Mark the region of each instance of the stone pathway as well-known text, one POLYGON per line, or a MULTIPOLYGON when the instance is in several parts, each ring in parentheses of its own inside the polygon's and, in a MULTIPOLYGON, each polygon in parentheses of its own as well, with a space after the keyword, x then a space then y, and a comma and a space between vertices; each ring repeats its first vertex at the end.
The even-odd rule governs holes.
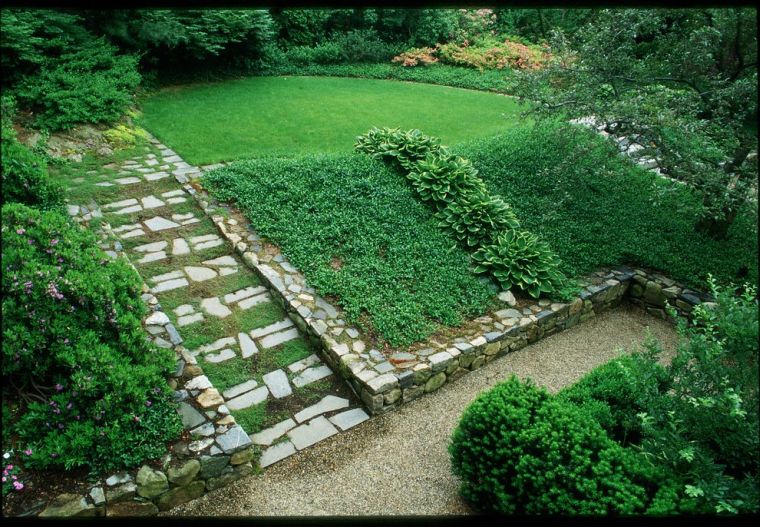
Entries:
POLYGON ((102 187, 118 198, 84 206, 69 204, 71 216, 103 217, 118 240, 106 248, 114 258, 117 251, 124 250, 150 289, 145 299, 162 307, 146 320, 146 327, 157 345, 168 348, 184 341, 185 351, 179 369, 195 366, 201 370, 175 392, 184 424, 194 438, 189 450, 215 455, 221 451, 211 436, 242 426, 249 441, 262 448, 260 467, 265 467, 355 426, 370 418, 352 392, 316 353, 316 348, 275 301, 265 285, 245 264, 221 236, 193 196, 195 192, 188 179, 200 176, 200 169, 186 163, 174 152, 152 138, 144 153, 118 163, 105 164, 98 172, 97 187, 102 187), (195 396, 202 409, 189 404, 195 396))

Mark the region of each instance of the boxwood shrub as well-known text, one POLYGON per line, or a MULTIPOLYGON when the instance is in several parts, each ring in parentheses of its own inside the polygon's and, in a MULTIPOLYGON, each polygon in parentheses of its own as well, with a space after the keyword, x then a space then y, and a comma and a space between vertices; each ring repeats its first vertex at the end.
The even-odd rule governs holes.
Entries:
POLYGON ((461 495, 479 511, 506 514, 630 514, 643 512, 648 508, 650 487, 648 481, 657 476, 656 471, 645 472, 646 461, 615 443, 595 421, 570 404, 551 396, 546 390, 536 387, 531 381, 523 382, 513 375, 509 380, 482 394, 466 409, 449 445, 453 472, 462 479, 461 495))
POLYGON ((163 454, 167 441, 177 436, 182 429, 170 396, 165 376, 174 363, 173 352, 155 347, 147 339, 140 322, 147 309, 140 299, 141 283, 136 273, 122 260, 112 260, 98 247, 95 236, 54 211, 42 212, 21 204, 5 204, 2 208, 2 232, 3 402, 14 407, 13 423, 2 423, 12 427, 19 449, 31 448, 33 453, 26 462, 27 467, 88 467, 93 470, 108 470, 128 467, 163 454))

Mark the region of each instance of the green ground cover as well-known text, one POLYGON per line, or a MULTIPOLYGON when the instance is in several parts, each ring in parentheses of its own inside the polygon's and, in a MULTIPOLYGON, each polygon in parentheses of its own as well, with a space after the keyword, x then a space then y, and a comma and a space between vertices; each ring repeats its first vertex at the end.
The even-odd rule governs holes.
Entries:
POLYGON ((449 236, 442 232, 427 206, 418 201, 413 190, 402 177, 381 163, 361 154, 305 156, 295 160, 274 158, 244 161, 206 173, 203 185, 222 200, 235 202, 248 217, 258 233, 277 243, 290 260, 323 295, 335 296, 349 318, 371 335, 380 337, 395 346, 411 343, 425 338, 441 324, 452 326, 486 310, 494 293, 471 272, 469 257, 449 236))
POLYGON ((451 143, 497 134, 519 124, 517 102, 496 94, 428 84, 417 84, 368 79, 320 77, 253 77, 222 83, 199 84, 164 89, 144 99, 141 124, 190 163, 204 164, 269 154, 284 155, 343 152, 350 150, 356 136, 373 126, 420 128, 451 143))
POLYGON ((694 197, 681 185, 666 182, 652 173, 635 166, 617 153, 610 144, 592 132, 583 129, 559 134, 550 126, 516 130, 497 138, 480 140, 453 148, 455 152, 471 160, 490 190, 512 205, 524 228, 543 236, 563 260, 564 270, 569 276, 580 276, 604 266, 624 263, 637 264, 660 270, 671 277, 705 290, 705 277, 709 272, 722 281, 758 281, 757 205, 748 203, 731 228, 725 240, 715 240, 694 231, 697 204, 694 197), (658 199, 654 187, 664 187, 670 190, 658 199))

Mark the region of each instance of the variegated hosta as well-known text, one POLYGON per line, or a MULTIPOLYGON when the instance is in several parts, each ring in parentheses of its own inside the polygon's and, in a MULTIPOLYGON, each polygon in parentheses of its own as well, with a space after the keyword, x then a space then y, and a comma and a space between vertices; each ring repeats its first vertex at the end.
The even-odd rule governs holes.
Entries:
POLYGON ((478 247, 489 242, 500 232, 506 230, 514 230, 519 228, 519 221, 510 207, 499 197, 492 198, 486 192, 472 192, 462 194, 457 200, 450 203, 435 215, 442 220, 439 225, 452 234, 460 241, 471 247, 478 247))
POLYGON ((559 269, 560 261, 547 244, 536 236, 525 231, 514 231, 510 230, 500 234, 493 243, 480 248, 472 256, 476 263, 475 273, 490 273, 499 283, 502 288, 507 289, 517 287, 537 299, 541 293, 550 293, 560 288, 564 277, 559 269))
POLYGON ((464 193, 486 194, 485 184, 477 175, 477 171, 467 159, 450 154, 445 148, 441 148, 437 154, 430 153, 424 159, 417 162, 407 176, 423 201, 431 201, 437 209, 441 210, 453 202, 457 202, 464 193))
POLYGON ((417 129, 403 131, 398 128, 378 128, 374 127, 367 133, 357 137, 357 141, 354 146, 356 150, 369 154, 378 159, 387 156, 394 157, 404 169, 409 170, 415 162, 425 157, 429 152, 437 152, 440 148, 440 139, 426 135, 417 129))

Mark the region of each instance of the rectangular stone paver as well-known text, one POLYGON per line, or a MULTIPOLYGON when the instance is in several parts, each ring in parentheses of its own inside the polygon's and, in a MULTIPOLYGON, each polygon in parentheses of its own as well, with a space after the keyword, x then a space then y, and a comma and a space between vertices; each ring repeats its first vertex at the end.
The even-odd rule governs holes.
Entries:
POLYGON ((301 450, 310 446, 339 432, 324 416, 320 416, 313 419, 308 424, 303 424, 287 432, 288 436, 297 450, 301 450))
POLYGON ((279 369, 272 372, 265 374, 262 379, 269 389, 272 396, 279 399, 292 394, 292 389, 289 384, 287 376, 283 370, 279 369))
POLYGON ((177 325, 181 327, 195 323, 200 321, 204 319, 203 313, 194 313, 192 314, 183 316, 179 316, 177 320, 177 325))
POLYGON ((319 358, 315 353, 306 358, 293 363, 288 366, 289 371, 295 373, 300 371, 316 363, 320 362, 319 358))
POLYGON ((297 422, 302 423, 317 415, 348 407, 350 402, 346 399, 331 395, 327 395, 317 403, 304 409, 297 413, 296 413, 294 417, 297 422))
POLYGON ((260 340, 260 345, 264 348, 268 348, 273 347, 298 337, 299 336, 299 332, 297 328, 292 328, 285 331, 272 334, 268 335, 260 340))
POLYGON ((226 405, 229 410, 240 410, 262 402, 268 397, 268 389, 266 386, 262 386, 228 401, 227 401, 226 405))
POLYGON ((224 391, 223 395, 225 399, 232 399, 239 395, 252 390, 258 386, 258 382, 252 379, 234 386, 224 391))
POLYGON ((102 205, 101 209, 116 209, 124 207, 138 204, 138 200, 134 198, 127 199, 102 205))
POLYGON ((258 353, 258 349, 256 345, 252 339, 245 333, 242 332, 238 334, 239 347, 241 351, 241 355, 244 359, 258 353))
POLYGON ((166 241, 159 241, 155 242, 146 244, 134 247, 133 250, 139 252, 153 252, 165 249, 169 243, 166 241))
POLYGON ((293 385, 297 387, 302 387, 311 383, 317 380, 319 380, 332 374, 332 370, 326 365, 306 369, 303 373, 293 379, 293 385))
POLYGON ((152 231, 160 231, 175 228, 180 226, 179 224, 173 221, 164 218, 160 216, 158 216, 145 220, 143 223, 152 231))
POLYGON ((178 278, 184 278, 183 272, 176 270, 168 273, 164 273, 150 278, 151 281, 155 283, 178 278))
POLYGON ((246 310, 256 305, 268 302, 271 298, 268 293, 264 293, 258 295, 240 300, 237 305, 241 310, 246 310))
POLYGON ((328 418, 330 422, 337 426, 342 432, 356 425, 369 419, 368 414, 361 408, 355 408, 350 410, 340 413, 328 418))
POLYGON ((262 469, 295 453, 296 451, 293 445, 290 441, 284 441, 286 442, 279 443, 266 449, 262 454, 259 463, 262 469))
POLYGON ((151 289, 151 292, 155 294, 187 286, 190 285, 186 278, 178 278, 180 279, 175 279, 161 282, 156 286, 151 289))
POLYGON ((258 338, 283 329, 288 328, 293 326, 294 324, 290 318, 286 318, 278 322, 271 324, 267 326, 255 329, 250 332, 251 338, 258 338))
POLYGON ((177 238, 172 241, 172 255, 182 255, 190 253, 190 249, 187 242, 181 238, 177 238))
POLYGON ((285 420, 257 433, 250 435, 252 442, 259 445, 267 446, 297 425, 291 418, 285 420))
POLYGON ((265 291, 265 288, 261 286, 250 286, 224 295, 224 303, 229 304, 240 300, 246 298, 256 295, 265 291))

